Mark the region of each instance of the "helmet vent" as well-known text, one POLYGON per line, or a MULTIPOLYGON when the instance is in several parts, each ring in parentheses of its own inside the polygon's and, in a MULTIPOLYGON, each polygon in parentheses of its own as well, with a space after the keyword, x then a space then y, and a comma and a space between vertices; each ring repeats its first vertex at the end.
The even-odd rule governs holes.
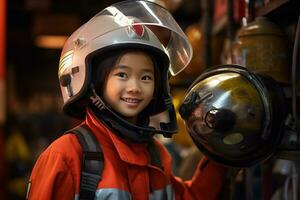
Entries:
POLYGON ((72 69, 72 74, 78 73, 79 71, 79 67, 78 66, 73 68, 72 69))

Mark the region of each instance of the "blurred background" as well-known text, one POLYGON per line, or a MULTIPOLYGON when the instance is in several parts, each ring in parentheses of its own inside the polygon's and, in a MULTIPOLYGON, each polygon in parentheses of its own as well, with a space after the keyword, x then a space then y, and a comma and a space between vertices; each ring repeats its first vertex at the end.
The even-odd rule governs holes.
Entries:
MULTIPOLYGON (((16 200, 25 198, 28 178, 38 155, 56 138, 79 122, 64 115, 61 110, 62 104, 57 74, 60 52, 66 38, 81 25, 105 7, 117 1, 113 0, 23 0, 14 1, 0 0, 0 181, 0 199, 16 200)), ((173 0, 152 0, 169 10, 187 35, 194 49, 194 56, 189 66, 177 77, 171 79, 171 88, 176 108, 180 104, 187 88, 205 69, 214 65, 229 63, 240 63, 234 53, 241 47, 237 46, 241 40, 245 39, 241 33, 245 27, 259 17, 264 17, 275 25, 285 35, 279 40, 284 43, 284 48, 278 49, 288 55, 287 59, 278 68, 282 69, 281 75, 275 75, 278 80, 288 84, 290 79, 289 68, 292 58, 292 51, 299 12, 300 4, 298 0, 173 0)), ((243 171, 233 180, 229 178, 228 188, 224 190, 223 199, 281 199, 276 196, 283 184, 283 179, 287 177, 282 171, 289 163, 283 161, 277 171, 274 169, 276 160, 271 159, 263 164, 243 171)), ((195 167, 202 155, 194 146, 185 129, 183 122, 178 115, 179 133, 170 140, 162 140, 174 158, 174 173, 186 180, 190 178, 195 167)), ((258 42, 270 41, 266 38, 260 38, 258 42)), ((265 73, 272 74, 272 68, 268 68, 265 73)), ((270 40, 277 45, 278 41, 270 40)), ((271 31, 264 29, 267 33, 271 31)), ((260 63, 256 63, 258 67, 260 63)))

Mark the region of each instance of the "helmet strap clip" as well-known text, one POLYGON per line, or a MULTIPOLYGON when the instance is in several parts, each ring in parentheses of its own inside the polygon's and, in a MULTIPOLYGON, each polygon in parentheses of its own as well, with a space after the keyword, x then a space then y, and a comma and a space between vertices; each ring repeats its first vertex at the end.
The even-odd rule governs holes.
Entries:
POLYGON ((98 109, 103 110, 105 107, 103 102, 96 92, 94 87, 92 84, 92 93, 90 97, 89 97, 92 102, 98 109))

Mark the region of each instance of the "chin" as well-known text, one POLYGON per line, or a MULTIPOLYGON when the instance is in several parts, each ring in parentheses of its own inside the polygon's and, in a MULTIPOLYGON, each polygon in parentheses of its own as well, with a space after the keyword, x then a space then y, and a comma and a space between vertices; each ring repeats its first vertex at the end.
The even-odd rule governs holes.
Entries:
POLYGON ((129 112, 117 112, 118 115, 127 121, 131 122, 135 122, 136 119, 138 115, 138 112, 133 112, 135 113, 129 112))

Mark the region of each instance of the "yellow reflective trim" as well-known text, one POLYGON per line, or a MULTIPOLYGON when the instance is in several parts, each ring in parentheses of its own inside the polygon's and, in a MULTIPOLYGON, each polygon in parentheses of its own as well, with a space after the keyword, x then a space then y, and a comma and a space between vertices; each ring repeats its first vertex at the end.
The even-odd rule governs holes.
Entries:
POLYGON ((71 50, 67 52, 61 57, 59 65, 59 72, 58 70, 59 75, 61 75, 63 71, 64 73, 65 69, 72 65, 73 61, 74 50, 71 50))

